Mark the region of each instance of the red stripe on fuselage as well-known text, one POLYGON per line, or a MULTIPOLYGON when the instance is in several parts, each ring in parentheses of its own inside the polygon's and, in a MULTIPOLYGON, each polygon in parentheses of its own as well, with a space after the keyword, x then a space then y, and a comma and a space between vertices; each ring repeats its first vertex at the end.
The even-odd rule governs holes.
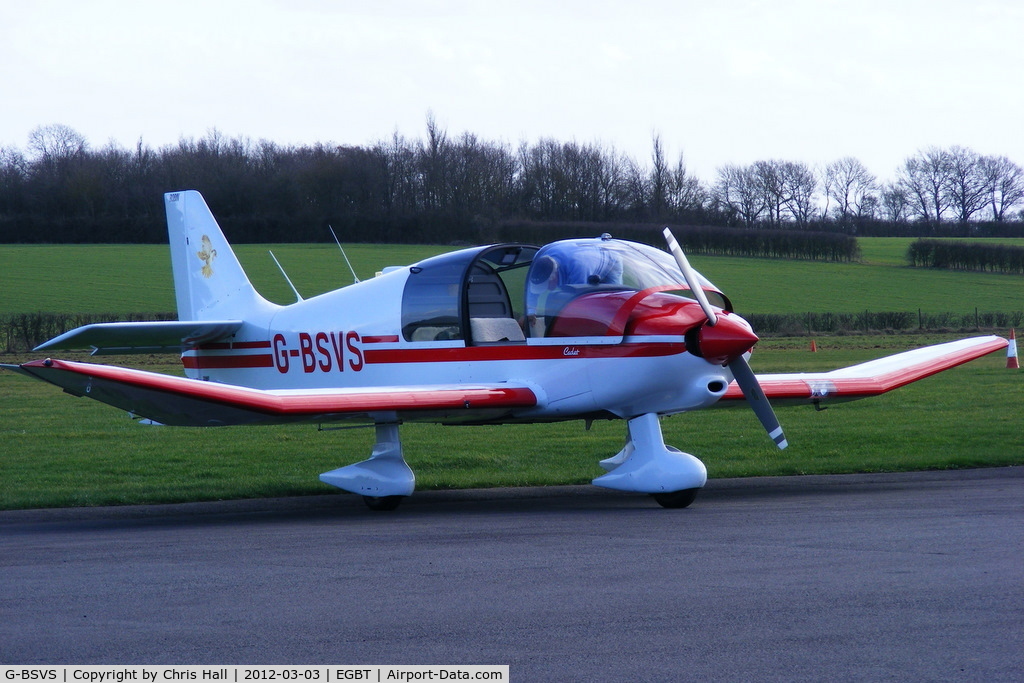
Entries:
POLYGON ((182 356, 182 363, 185 368, 192 369, 225 369, 248 368, 269 368, 274 366, 272 357, 269 353, 248 355, 213 356, 209 355, 195 356, 182 356))
POLYGON ((517 345, 462 347, 409 348, 364 350, 364 356, 367 364, 486 361, 542 360, 560 358, 610 358, 657 357, 678 354, 686 350, 683 343, 626 343, 611 345, 594 345, 576 344, 535 346, 517 345))
MULTIPOLYGON (((685 352, 685 344, 678 342, 650 343, 651 342, 598 345, 578 344, 552 345, 491 345, 487 346, 372 349, 363 349, 366 364, 379 364, 486 361, 544 360, 563 358, 576 358, 580 359, 658 357, 685 352)), ((269 354, 227 355, 211 355, 182 356, 183 367, 190 369, 274 368, 273 356, 269 354)), ((203 351, 269 347, 271 342, 237 342, 233 344, 209 344, 197 349, 203 351)), ((381 343, 398 341, 396 336, 362 337, 362 342, 381 343)), ((299 349, 289 349, 291 356, 299 357, 299 349)))
POLYGON ((361 340, 363 344, 388 343, 397 343, 399 339, 398 335, 380 335, 376 336, 363 336, 361 340))

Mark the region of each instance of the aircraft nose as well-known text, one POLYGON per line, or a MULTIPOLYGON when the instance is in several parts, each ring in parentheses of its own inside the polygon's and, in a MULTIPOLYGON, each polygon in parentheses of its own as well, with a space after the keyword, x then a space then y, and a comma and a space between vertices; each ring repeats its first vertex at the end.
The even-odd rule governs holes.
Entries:
POLYGON ((686 346, 691 352, 713 364, 725 365, 750 350, 759 339, 753 332, 745 320, 733 314, 723 313, 718 316, 717 323, 713 326, 705 324, 691 330, 686 337, 686 346))

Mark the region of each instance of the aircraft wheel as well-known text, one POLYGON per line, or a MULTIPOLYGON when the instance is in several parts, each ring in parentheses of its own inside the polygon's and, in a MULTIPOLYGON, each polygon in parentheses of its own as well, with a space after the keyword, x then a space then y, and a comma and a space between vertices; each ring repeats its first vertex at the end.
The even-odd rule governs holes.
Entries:
POLYGON ((368 508, 374 511, 391 511, 397 508, 405 496, 396 495, 394 496, 385 496, 381 497, 363 496, 363 499, 368 508))
POLYGON ((696 498, 699 488, 694 488, 665 493, 651 494, 658 504, 665 508, 674 509, 680 509, 688 507, 696 498))

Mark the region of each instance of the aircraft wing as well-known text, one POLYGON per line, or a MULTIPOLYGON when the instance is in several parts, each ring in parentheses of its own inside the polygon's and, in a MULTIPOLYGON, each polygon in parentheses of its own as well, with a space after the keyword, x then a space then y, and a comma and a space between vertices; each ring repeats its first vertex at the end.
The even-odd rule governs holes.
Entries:
POLYGON ((93 349, 93 355, 168 352, 180 352, 182 347, 215 341, 236 332, 244 322, 240 320, 218 320, 214 321, 161 321, 101 323, 86 325, 67 332, 36 347, 35 351, 55 349, 93 349))
MULTIPOLYGON (((998 336, 987 336, 967 339, 920 348, 841 369, 821 373, 758 374, 757 378, 768 399, 775 405, 838 402, 855 400, 884 393, 1007 347, 1008 341, 998 336)), ((745 399, 734 381, 718 404, 726 406, 745 399)))
POLYGON ((486 421, 508 413, 511 409, 536 406, 537 397, 533 390, 522 384, 502 383, 471 385, 438 385, 306 390, 262 390, 185 378, 120 367, 49 359, 2 367, 59 386, 72 395, 89 397, 163 424, 181 426, 202 426, 304 422, 324 422, 351 419, 369 421, 428 419, 439 421, 486 421))

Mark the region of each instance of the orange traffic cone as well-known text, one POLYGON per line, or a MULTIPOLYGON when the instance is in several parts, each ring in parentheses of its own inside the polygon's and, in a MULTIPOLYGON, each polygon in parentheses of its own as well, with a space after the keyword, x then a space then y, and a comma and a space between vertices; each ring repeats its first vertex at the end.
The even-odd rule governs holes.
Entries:
POLYGON ((1007 348, 1007 369, 1019 369, 1020 367, 1018 359, 1016 342, 1014 329, 1011 329, 1009 340, 1009 344, 1007 348))
POLYGON ((817 352, 817 348, 815 340, 812 339, 810 345, 810 351, 813 352, 817 352))

